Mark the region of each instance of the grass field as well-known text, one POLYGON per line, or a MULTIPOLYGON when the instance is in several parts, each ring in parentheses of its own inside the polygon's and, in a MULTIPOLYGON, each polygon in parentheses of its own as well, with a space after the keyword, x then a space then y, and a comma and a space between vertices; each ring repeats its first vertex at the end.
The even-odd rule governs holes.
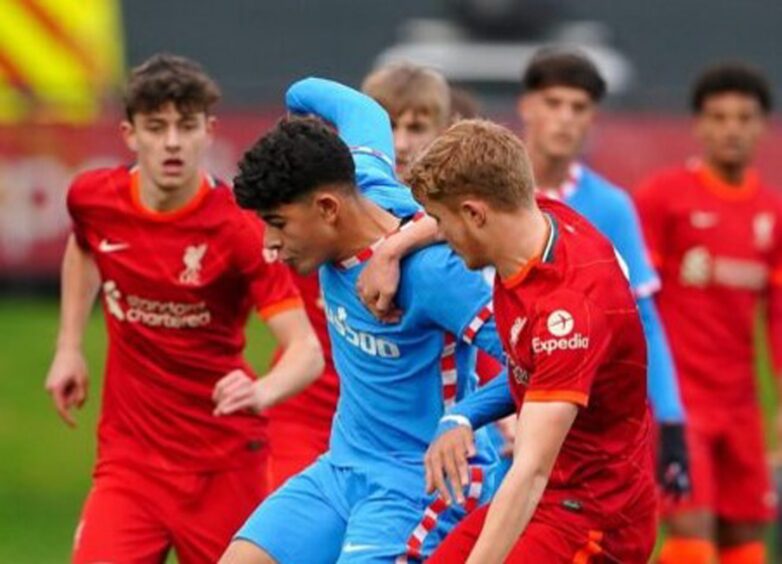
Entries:
MULTIPOLYGON (((89 487, 91 468, 94 460, 96 420, 99 406, 101 378, 106 342, 100 314, 96 313, 91 319, 86 340, 86 346, 91 378, 90 398, 85 408, 77 414, 78 428, 70 429, 60 421, 43 389, 43 383, 50 359, 57 328, 57 302, 53 299, 0 298, 0 443, 0 563, 39 564, 67 562, 73 533, 83 499, 89 487)), ((266 366, 272 347, 271 338, 258 321, 252 321, 248 330, 248 355, 255 366, 266 366)), ((766 356, 761 346, 759 368, 762 393, 768 414, 774 400, 766 356)))
MULTIPOLYGON (((78 424, 76 429, 69 428, 58 418, 43 387, 57 329, 58 310, 56 300, 0 298, 0 442, 0 563, 29 564, 63 563, 69 560, 72 537, 83 500, 88 490, 95 449, 95 434, 106 342, 101 315, 96 312, 91 319, 86 340, 86 347, 91 379, 90 397, 84 409, 77 414, 78 424)), ((248 330, 248 355, 254 366, 265 366, 272 350, 272 340, 259 321, 252 321, 248 330)))

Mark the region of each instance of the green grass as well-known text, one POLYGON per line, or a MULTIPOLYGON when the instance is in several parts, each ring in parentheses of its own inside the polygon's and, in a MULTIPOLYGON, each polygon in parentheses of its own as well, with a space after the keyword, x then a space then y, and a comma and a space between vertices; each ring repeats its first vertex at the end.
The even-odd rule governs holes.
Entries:
MULTIPOLYGON (((88 491, 95 448, 95 434, 106 342, 101 315, 97 313, 91 318, 85 344, 91 377, 90 397, 84 409, 77 414, 78 428, 70 429, 60 421, 42 387, 50 360, 57 328, 57 305, 56 300, 0 298, 0 444, 0 563, 30 564, 65 563, 69 558, 72 536, 84 497, 88 491)), ((265 366, 272 349, 271 338, 259 322, 253 321, 248 329, 248 355, 254 366, 265 366)), ((776 396, 763 338, 761 336, 758 356, 761 396, 770 423, 776 396)))
MULTIPOLYGON (((0 453, 0 563, 61 563, 69 560, 72 537, 84 497, 88 491, 95 450, 95 434, 106 342, 101 315, 97 313, 91 317, 85 344, 91 379, 90 397, 84 409, 77 413, 78 427, 70 429, 58 418, 44 389, 43 384, 51 357, 57 329, 58 313, 56 300, 0 298, 0 453)), ((248 329, 248 356, 255 367, 266 366, 271 352, 272 340, 261 324, 253 320, 248 329)))

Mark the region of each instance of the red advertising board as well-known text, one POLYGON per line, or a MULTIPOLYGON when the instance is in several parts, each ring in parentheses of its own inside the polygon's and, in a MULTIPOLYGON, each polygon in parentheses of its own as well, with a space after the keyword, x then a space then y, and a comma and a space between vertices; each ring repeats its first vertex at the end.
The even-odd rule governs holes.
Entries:
MULTIPOLYGON (((122 145, 116 121, 107 121, 88 127, 41 125, 0 128, 0 278, 39 277, 56 277, 65 238, 69 229, 69 220, 65 207, 65 194, 70 179, 81 170, 131 161, 133 156, 122 145)), ((679 163, 698 152, 690 134, 690 119, 685 117, 642 115, 604 115, 590 139, 585 156, 586 161, 618 184, 630 188, 650 172, 660 167, 679 163)), ((229 114, 220 118, 217 138, 210 152, 208 167, 213 174, 225 179, 232 178, 235 165, 243 150, 274 122, 279 114, 271 110, 257 113, 229 114)), ((782 128, 777 123, 761 146, 757 165, 770 183, 782 187, 782 163, 778 157, 778 148, 782 142, 782 128)))

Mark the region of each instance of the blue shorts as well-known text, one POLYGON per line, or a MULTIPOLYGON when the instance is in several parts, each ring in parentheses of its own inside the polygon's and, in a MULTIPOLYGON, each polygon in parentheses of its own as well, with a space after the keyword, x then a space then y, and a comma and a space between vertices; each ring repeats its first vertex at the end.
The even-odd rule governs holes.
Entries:
POLYGON ((260 505, 234 537, 248 541, 262 548, 281 564, 316 563, 417 562, 430 555, 442 540, 469 511, 490 500, 494 490, 493 467, 471 466, 471 484, 465 489, 466 505, 447 507, 441 499, 424 495, 423 470, 408 473, 390 465, 361 469, 334 466, 326 453, 304 471, 292 478, 260 505))

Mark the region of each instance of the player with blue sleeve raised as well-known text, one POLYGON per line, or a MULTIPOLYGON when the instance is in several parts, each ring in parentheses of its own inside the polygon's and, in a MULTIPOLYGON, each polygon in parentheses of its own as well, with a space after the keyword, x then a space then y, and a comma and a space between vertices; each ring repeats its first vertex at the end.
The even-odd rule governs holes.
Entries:
MULTIPOLYGON (((454 370, 453 345, 448 336, 473 342, 499 358, 501 349, 492 317, 486 313, 492 294, 480 274, 470 272, 448 246, 433 245, 410 255, 402 263, 398 302, 404 313, 397 324, 379 323, 361 303, 355 290, 356 280, 376 245, 391 233, 412 228, 418 208, 407 192, 397 185, 378 206, 373 189, 394 183, 392 158, 376 148, 384 145, 370 137, 356 142, 349 128, 343 128, 339 116, 325 116, 337 128, 347 144, 315 118, 285 118, 244 155, 234 187, 240 206, 257 211, 267 224, 266 242, 285 262, 303 274, 319 268, 335 363, 341 379, 340 397, 334 422, 329 452, 267 499, 240 530, 222 562, 387 562, 416 561, 426 557, 454 524, 469 511, 492 496, 495 453, 479 441, 466 471, 465 486, 451 490, 461 505, 424 494, 424 454, 451 395, 461 397, 471 385, 461 371, 454 370)), ((365 127, 390 134, 388 119, 380 107, 362 96, 354 111, 367 111, 365 127)))

